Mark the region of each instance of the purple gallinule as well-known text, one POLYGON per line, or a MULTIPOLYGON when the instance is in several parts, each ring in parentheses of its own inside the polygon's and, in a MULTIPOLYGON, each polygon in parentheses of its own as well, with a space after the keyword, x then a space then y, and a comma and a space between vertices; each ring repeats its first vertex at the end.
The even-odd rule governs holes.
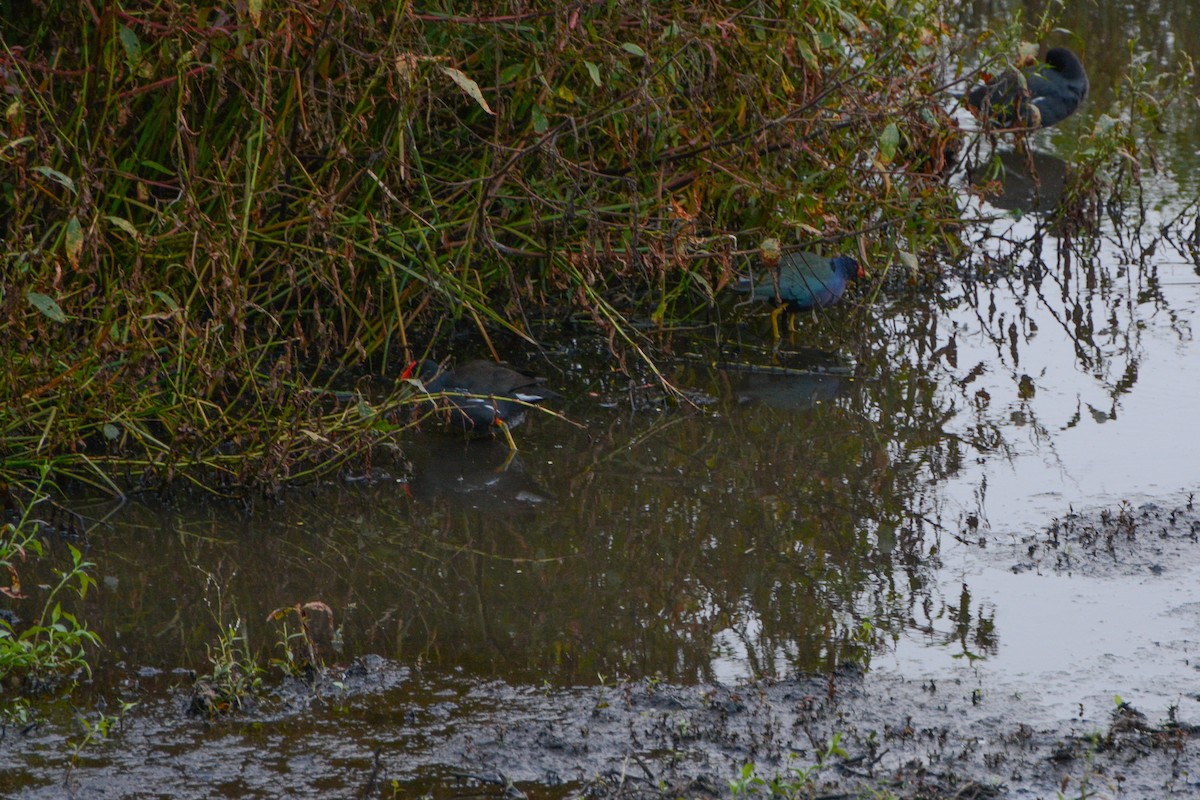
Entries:
POLYGON ((500 431, 512 449, 516 448, 509 429, 521 423, 529 407, 545 400, 555 399, 561 396, 543 386, 545 380, 500 364, 483 360, 471 361, 454 370, 445 369, 434 361, 411 362, 402 375, 402 379, 416 378, 420 380, 437 415, 447 427, 472 435, 490 435, 500 431))
POLYGON ((774 240, 766 240, 762 248, 763 262, 771 271, 756 282, 748 278, 741 279, 734 285, 736 290, 749 293, 754 300, 770 300, 779 306, 772 315, 772 328, 775 338, 779 340, 778 315, 787 311, 789 315, 806 310, 828 307, 838 302, 843 295, 850 280, 863 277, 865 273, 855 259, 845 256, 828 258, 805 252, 796 252, 780 257, 778 245, 774 240), (779 269, 772 269, 776 263, 779 269))
POLYGON ((1010 70, 982 85, 975 87, 966 95, 966 105, 973 113, 987 124, 1003 128, 1044 128, 1057 124, 1075 112, 1088 92, 1089 84, 1083 65, 1075 54, 1067 48, 1057 47, 1048 51, 1043 62, 1026 67, 1020 71, 1010 70))

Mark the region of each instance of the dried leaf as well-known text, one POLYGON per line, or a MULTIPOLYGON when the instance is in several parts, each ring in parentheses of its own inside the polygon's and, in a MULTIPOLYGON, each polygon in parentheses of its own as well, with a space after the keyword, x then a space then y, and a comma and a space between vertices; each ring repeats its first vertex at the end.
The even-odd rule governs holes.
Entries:
POLYGON ((454 80, 454 82, 476 101, 487 114, 495 115, 484 97, 477 83, 463 72, 459 70, 449 67, 441 67, 442 71, 454 80))

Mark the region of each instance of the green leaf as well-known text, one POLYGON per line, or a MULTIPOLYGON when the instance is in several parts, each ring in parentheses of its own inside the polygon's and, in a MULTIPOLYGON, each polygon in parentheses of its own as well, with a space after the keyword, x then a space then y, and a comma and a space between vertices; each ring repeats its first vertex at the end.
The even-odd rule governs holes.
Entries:
POLYGON ((83 233, 81 225, 76 217, 71 217, 67 222, 65 234, 65 245, 68 258, 73 266, 78 266, 79 258, 83 245, 83 233))
POLYGON ((584 63, 590 77, 594 84, 598 87, 602 86, 602 84, 599 67, 597 64, 585 60, 584 63))
MULTIPOLYGON (((0 146, 0 153, 30 144, 36 140, 31 136, 27 136, 9 141, 0 146)), ((16 105, 18 101, 14 101, 14 105, 16 105)))
POLYGON ((631 42, 626 42, 621 45, 621 48, 632 55, 642 58, 646 58, 646 52, 639 46, 631 42))
POLYGON ((115 425, 111 423, 105 423, 102 427, 103 435, 110 441, 115 441, 120 435, 120 429, 115 425))
POLYGON ((138 232, 131 222, 123 218, 112 215, 106 215, 105 219, 135 239, 138 239, 138 232))
POLYGON ((811 48, 804 38, 797 37, 796 44, 800 52, 802 58, 809 67, 813 68, 817 68, 819 64, 816 56, 811 48))
POLYGON ((142 46, 136 34, 129 28, 124 25, 121 25, 118 32, 121 43, 125 51, 128 62, 131 68, 135 67, 141 60, 142 50, 142 46))
POLYGON ((441 67, 441 70, 446 74, 473 99, 477 102, 484 111, 489 114, 494 115, 494 113, 483 96, 479 86, 476 82, 464 73, 459 70, 449 67, 441 67))
POLYGON ((154 290, 150 293, 165 304, 172 311, 177 311, 179 307, 176 301, 168 294, 160 290, 154 290))
POLYGON ((1107 133, 1118 125, 1118 120, 1106 114, 1101 114, 1094 124, 1093 132, 1096 134, 1102 134, 1107 133))
POLYGON ((67 319, 61 308, 54 299, 45 294, 29 291, 26 296, 28 300, 38 311, 51 320, 58 323, 64 323, 67 319))
POLYGON ((889 123, 882 133, 879 140, 879 152, 880 160, 885 164, 890 163, 894 157, 899 143, 900 137, 898 128, 895 123, 889 123))
POLYGON ((48 166, 36 166, 31 169, 37 172, 60 183, 72 193, 76 193, 76 188, 72 180, 64 174, 48 166))
POLYGON ((510 83, 520 76, 525 71, 525 64, 522 62, 517 62, 506 67, 500 72, 499 84, 504 85, 510 83))
POLYGON ((140 163, 144 167, 149 168, 163 175, 172 176, 176 173, 161 164, 155 161, 148 159, 142 159, 140 163))
POLYGON ((539 106, 533 106, 531 111, 534 130, 538 133, 543 133, 549 128, 549 121, 539 106))

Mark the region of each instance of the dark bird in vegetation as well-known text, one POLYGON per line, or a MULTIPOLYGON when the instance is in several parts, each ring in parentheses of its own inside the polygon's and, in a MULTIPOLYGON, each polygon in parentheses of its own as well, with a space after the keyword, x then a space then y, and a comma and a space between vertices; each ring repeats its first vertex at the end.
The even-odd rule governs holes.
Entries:
POLYGON ((771 271, 756 282, 744 277, 735 284, 735 290, 749 293, 754 300, 770 300, 779 306, 772 315, 772 328, 775 338, 779 339, 778 316, 785 312, 792 314, 812 309, 828 307, 839 301, 851 280, 864 277, 865 273, 855 259, 845 256, 828 258, 805 252, 795 252, 780 258, 778 244, 772 240, 767 240, 762 247, 763 263, 771 271))
POLYGON ((979 118, 989 125, 1001 128, 1044 128, 1057 124, 1075 112, 1087 94, 1089 83, 1084 67, 1076 55, 1066 48, 1057 47, 1048 51, 1043 62, 1028 66, 1019 71, 1011 70, 971 90, 966 97, 966 106, 979 118))
POLYGON ((490 435, 500 431, 512 449, 517 450, 509 429, 523 422, 528 408, 546 400, 556 399, 561 396, 543 386, 545 379, 492 362, 481 360, 471 361, 454 370, 449 370, 430 360, 410 363, 402 375, 402 379, 416 378, 421 382, 437 415, 447 427, 471 435, 490 435))

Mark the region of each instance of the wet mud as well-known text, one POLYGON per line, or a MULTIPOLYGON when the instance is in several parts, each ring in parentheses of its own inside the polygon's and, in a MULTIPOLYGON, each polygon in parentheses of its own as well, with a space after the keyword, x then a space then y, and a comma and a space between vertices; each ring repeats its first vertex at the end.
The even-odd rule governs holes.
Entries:
POLYGON ((1026 537, 1022 543, 1028 547, 1026 556, 1012 566, 1013 572, 1047 570, 1059 574, 1111 577, 1161 576, 1184 564, 1194 563, 1197 545, 1200 541, 1200 517, 1196 513, 1193 498, 1189 497, 1183 507, 1165 507, 1156 503, 1145 503, 1135 507, 1128 503, 1092 514, 1072 513, 1054 521, 1045 531, 1026 537))

